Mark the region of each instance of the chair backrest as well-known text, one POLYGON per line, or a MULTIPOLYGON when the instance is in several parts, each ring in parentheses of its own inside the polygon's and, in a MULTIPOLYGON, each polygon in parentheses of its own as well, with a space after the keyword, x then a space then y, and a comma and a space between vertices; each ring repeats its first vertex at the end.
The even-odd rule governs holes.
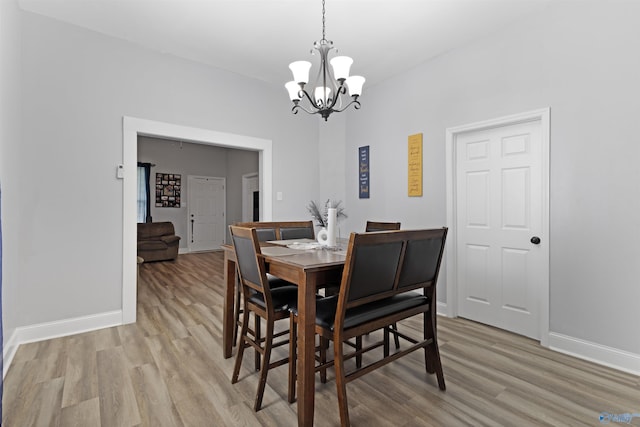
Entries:
MULTIPOLYGON (((435 289, 446 240, 447 228, 438 229, 395 231, 376 233, 351 233, 340 290, 337 316, 344 316, 346 309, 393 296, 407 291, 423 288, 425 296, 435 302, 435 289)), ((335 324, 341 324, 337 319, 335 324)))
POLYGON ((315 234, 313 225, 312 221, 306 221, 302 222, 295 222, 281 223, 280 228, 280 240, 300 239, 304 238, 313 239, 315 238, 315 234))
POLYGON ((312 221, 271 221, 269 222, 248 222, 235 224, 235 226, 250 228, 256 228, 259 241, 296 239, 306 238, 315 239, 315 233, 312 221))
POLYGON ((365 231, 366 232, 388 231, 393 230, 400 230, 401 224, 400 222, 383 222, 367 221, 365 231))
POLYGON ((256 228, 257 235, 259 241, 278 240, 277 230, 277 223, 271 222, 246 222, 242 223, 237 223, 233 225, 236 226, 246 228, 256 228))
POLYGON ((271 295, 267 278, 265 265, 261 252, 256 228, 248 228, 231 225, 229 228, 235 252, 237 268, 245 299, 249 296, 249 289, 263 294, 267 308, 271 307, 271 295))

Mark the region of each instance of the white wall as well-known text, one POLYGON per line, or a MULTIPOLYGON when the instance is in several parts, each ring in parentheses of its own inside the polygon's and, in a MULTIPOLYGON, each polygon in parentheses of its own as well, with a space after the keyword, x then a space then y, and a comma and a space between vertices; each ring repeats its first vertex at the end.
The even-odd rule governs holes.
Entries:
POLYGON ((298 160, 317 150, 317 123, 314 118, 291 115, 285 90, 168 55, 152 52, 131 44, 23 11, 22 62, 23 138, 18 150, 20 156, 29 160, 21 165, 25 170, 20 185, 19 209, 21 222, 15 231, 14 259, 21 259, 21 263, 12 267, 21 281, 12 302, 22 301, 16 325, 27 326, 120 310, 122 306, 122 181, 115 178, 115 167, 122 162, 122 116, 129 116, 273 140, 273 187, 286 195, 283 201, 274 203, 273 218, 304 216, 309 193, 317 194, 317 164, 298 160), (240 98, 232 91, 240 87, 246 95, 240 98))
MULTIPOLYGON (((350 160, 346 150, 346 133, 347 113, 334 113, 326 122, 319 117, 319 140, 317 154, 317 161, 319 165, 319 188, 318 197, 313 200, 322 207, 328 198, 334 202, 342 202, 341 206, 345 208, 345 214, 349 217, 349 209, 346 202, 345 175, 345 162, 350 160)), ((338 222, 338 229, 339 237, 347 237, 350 231, 346 225, 346 220, 342 218, 338 222)), ((361 232, 364 228, 364 224, 361 230, 353 230, 361 232)))
MULTIPOLYGON (((637 24, 640 2, 553 2, 545 12, 445 55, 366 91, 362 98, 363 108, 347 117, 346 187, 350 226, 357 229, 370 212, 380 212, 388 217, 402 221, 404 227, 445 225, 445 128, 545 107, 551 107, 550 328, 553 333, 583 341, 586 349, 591 344, 629 352, 636 372, 640 372, 640 341, 635 330, 640 323, 640 285, 640 247, 637 243, 640 232, 640 169, 638 165, 640 146, 637 136, 637 117, 640 112, 640 28, 637 24), (407 198, 407 135, 424 133, 424 197, 407 198), (360 145, 371 145, 371 200, 359 200, 357 194, 357 163, 353 159, 360 145)), ((446 295, 442 286, 438 289, 440 301, 446 295)))
POLYGON ((0 214, 2 219, 2 270, 3 336, 5 345, 19 324, 19 315, 23 301, 19 300, 20 270, 17 266, 23 262, 18 255, 18 248, 22 245, 19 230, 22 219, 19 202, 21 195, 20 187, 21 175, 24 169, 20 167, 21 117, 21 89, 20 14, 15 1, 1 0, 0 5, 0 183, 2 195, 2 210, 0 214))

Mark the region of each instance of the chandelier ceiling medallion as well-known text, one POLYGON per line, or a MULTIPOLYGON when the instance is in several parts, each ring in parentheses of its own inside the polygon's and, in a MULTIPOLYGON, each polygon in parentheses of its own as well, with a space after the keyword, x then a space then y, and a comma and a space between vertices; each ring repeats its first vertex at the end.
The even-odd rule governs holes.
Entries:
MULTIPOLYGON (((325 0, 322 0, 322 39, 315 42, 313 48, 320 53, 320 68, 311 96, 305 87, 309 81, 309 72, 312 65, 309 61, 298 61, 291 63, 289 67, 293 74, 293 80, 285 84, 286 89, 293 104, 292 112, 297 115, 299 108, 310 114, 320 114, 326 122, 331 113, 343 111, 353 104, 355 109, 361 108, 358 99, 361 93, 365 78, 361 76, 349 76, 350 67, 353 62, 352 58, 345 56, 335 56, 328 62, 328 54, 333 48, 333 42, 325 38, 325 0), (300 102, 304 99, 308 100, 308 109, 300 102), (351 99, 346 98, 347 88, 351 99), (343 94, 347 100, 343 101, 343 94), (332 70, 328 67, 330 62, 332 70)), ((310 53, 315 54, 313 49, 310 53)))

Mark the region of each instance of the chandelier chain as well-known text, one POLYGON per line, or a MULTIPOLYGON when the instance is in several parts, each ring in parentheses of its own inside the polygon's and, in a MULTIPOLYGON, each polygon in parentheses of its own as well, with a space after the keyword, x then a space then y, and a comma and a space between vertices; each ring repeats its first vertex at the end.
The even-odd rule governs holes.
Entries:
POLYGON ((326 40, 325 35, 325 0, 322 0, 322 40, 326 40))

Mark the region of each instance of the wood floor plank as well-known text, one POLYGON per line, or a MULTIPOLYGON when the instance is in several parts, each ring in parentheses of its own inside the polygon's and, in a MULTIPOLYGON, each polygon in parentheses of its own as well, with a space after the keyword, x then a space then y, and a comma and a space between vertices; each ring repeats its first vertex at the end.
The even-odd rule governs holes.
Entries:
POLYGON ((141 422, 140 416, 127 366, 126 357, 121 346, 99 350, 97 354, 98 380, 101 426, 125 427, 136 426, 141 422))
POLYGON ((170 396, 166 385, 160 373, 154 364, 145 364, 145 365, 133 367, 130 371, 133 387, 142 421, 139 426, 146 427, 164 426, 171 427, 183 427, 183 424, 170 396))
POLYGON ((15 425, 16 426, 28 425, 29 419, 35 408, 40 412, 40 402, 36 399, 38 383, 36 381, 36 368, 39 362, 38 360, 27 360, 20 362, 13 362, 7 375, 4 382, 3 409, 3 420, 2 425, 9 426, 15 425))
POLYGON ((60 422, 62 395, 64 379, 60 377, 49 381, 41 382, 36 385, 36 394, 33 401, 38 403, 39 407, 39 411, 29 411, 33 421, 26 424, 38 427, 55 427, 60 426, 60 422))
POLYGON ((61 411, 61 416, 60 427, 76 427, 99 426, 101 425, 100 414, 100 408, 99 399, 97 396, 96 398, 83 401, 70 406, 63 407, 61 411))
POLYGON ((98 378, 96 353, 95 334, 91 333, 85 333, 70 337, 68 347, 72 350, 67 352, 67 355, 62 405, 63 408, 69 406, 98 397, 98 378))
POLYGON ((178 402, 184 399, 189 399, 192 394, 196 394, 200 392, 189 380, 190 375, 189 372, 190 367, 181 360, 178 352, 174 345, 173 340, 163 334, 145 338, 153 357, 156 365, 163 375, 168 388, 174 402, 178 402))
POLYGON ((145 334, 141 329, 134 324, 130 324, 117 327, 118 332, 121 344, 125 354, 129 368, 141 366, 146 364, 153 363, 153 358, 147 345, 145 345, 145 334))
MULTIPOLYGON (((180 255, 176 261, 141 263, 138 290, 137 323, 19 346, 4 382, 3 427, 55 426, 66 427, 172 426, 189 427, 260 426, 287 427, 297 425, 296 405, 287 403, 287 367, 279 367, 269 372, 262 410, 256 413, 253 409, 258 376, 253 369, 253 352, 247 350, 238 384, 229 382, 235 358, 222 359, 223 256, 220 252, 180 255)), ((346 385, 353 426, 449 427, 454 426, 596 426, 600 413, 640 413, 640 377, 631 375, 543 348, 536 341, 463 319, 438 318, 438 333, 447 391, 439 390, 435 377, 425 373, 423 352, 417 351, 346 385)), ((328 384, 316 383, 315 426, 320 427, 339 426, 334 376, 330 369, 328 384)), ((399 327, 406 334, 418 337, 422 334, 421 318, 417 317, 400 322, 399 327)), ((287 353, 285 346, 275 350, 274 359, 287 353)), ((376 332, 364 339, 375 341, 380 335, 376 332)), ((640 416, 630 424, 640 426, 640 416)))

